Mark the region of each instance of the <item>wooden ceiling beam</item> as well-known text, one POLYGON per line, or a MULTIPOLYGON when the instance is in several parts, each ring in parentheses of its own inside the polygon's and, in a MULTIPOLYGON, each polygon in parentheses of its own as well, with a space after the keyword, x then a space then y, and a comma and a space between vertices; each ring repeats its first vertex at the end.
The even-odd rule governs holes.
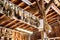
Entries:
POLYGON ((58 15, 59 14, 54 14, 56 15, 53 15, 46 19, 49 20, 50 20, 57 17, 58 15))
POLYGON ((38 15, 40 16, 36 16, 39 18, 41 18, 41 15, 38 15))
POLYGON ((33 29, 31 30, 36 31, 37 29, 32 27, 33 29))
POLYGON ((14 28, 15 26, 15 28, 22 22, 19 22, 15 24, 10 27, 10 28, 14 28))
POLYGON ((22 2, 18 4, 19 7, 24 8, 25 6, 29 6, 23 2, 22 2))
POLYGON ((60 15, 60 10, 56 7, 54 3, 52 3, 52 7, 51 5, 52 9, 54 9, 57 13, 58 14, 60 15))
MULTIPOLYGON (((35 27, 33 27, 32 25, 27 24, 21 21, 23 21, 15 20, 15 19, 11 19, 8 17, 8 19, 7 20, 3 19, 3 20, 2 19, 0 21, 2 20, 2 21, 0 25, 4 25, 4 27, 11 28, 11 29, 14 29, 18 27, 27 30, 31 28, 29 26, 31 26, 32 27, 31 29, 32 32, 35 29, 35 27), (29 28, 27 29, 27 28, 29 28), (26 29, 25 28, 26 28, 26 29)), ((7 18, 7 16, 5 18, 7 18)))
POLYGON ((48 17, 55 13, 56 12, 52 12, 47 15, 45 16, 48 17))
POLYGON ((18 4, 23 1, 20 0, 9 0, 12 2, 16 4, 18 4))
POLYGON ((5 21, 4 21, 0 23, 0 25, 5 25, 14 20, 15 19, 10 19, 5 21))
POLYGON ((15 23, 16 22, 18 21, 16 20, 14 20, 9 23, 4 26, 7 27, 15 23))
MULTIPOLYGON (((21 7, 25 7, 25 10, 28 6, 27 4, 24 3, 24 2, 22 2, 17 5, 21 7), (26 7, 25 6, 26 6, 26 7)), ((35 1, 32 3, 32 6, 36 5, 36 2, 35 1)), ((30 7, 30 6, 29 7, 30 7)))
POLYGON ((21 27, 19 28, 23 28, 29 24, 26 24, 21 27))
POLYGON ((13 2, 18 2, 18 0, 11 0, 11 2, 12 2, 15 3, 13 2))
POLYGON ((36 12, 36 13, 33 14, 35 15, 39 13, 40 12, 36 12))
POLYGON ((30 27, 26 29, 28 30, 31 31, 29 30, 33 31, 33 29, 34 28, 30 27))
POLYGON ((3 19, 6 15, 5 14, 3 15, 4 14, 0 15, 0 19, 3 19))
MULTIPOLYGON (((27 6, 23 9, 28 10, 32 7, 31 6, 27 6)), ((35 0, 32 4, 32 6, 36 5, 36 4, 35 0)))
MULTIPOLYGON (((43 1, 41 0, 40 1, 40 2, 36 0, 35 0, 38 8, 39 10, 39 12, 41 15, 45 15, 43 14, 45 13, 41 4, 39 3, 43 1)), ((44 16, 42 16, 42 17, 43 17, 44 16)))
POLYGON ((58 21, 55 20, 49 23, 50 25, 58 21))
POLYGON ((22 23, 20 23, 15 27, 11 28, 14 29, 24 24, 25 23, 20 22, 22 23))
POLYGON ((51 4, 45 12, 47 14, 48 13, 50 8, 51 8, 56 12, 58 12, 56 13, 60 15, 60 11, 53 2, 52 4, 51 2, 51 4))
POLYGON ((48 20, 48 24, 49 23, 53 21, 57 19, 56 18, 52 18, 54 19, 48 20))
POLYGON ((20 28, 26 24, 21 24, 23 25, 19 25, 18 27, 20 28))
POLYGON ((9 28, 13 26, 14 25, 20 21, 17 21, 9 26, 6 27, 9 28))
POLYGON ((38 13, 36 14, 35 15, 35 16, 39 16, 41 14, 38 13))
MULTIPOLYGON (((30 12, 29 10, 31 9, 32 11, 33 9, 31 9, 32 8, 34 7, 34 8, 37 8, 35 6, 37 4, 35 0, 29 0, 29 1, 33 1, 31 6, 29 6, 27 4, 22 1, 19 4, 16 4, 25 10, 30 12)), ((40 18, 40 16, 38 16, 38 18, 40 18)), ((12 0, 14 2, 15 0, 12 0)), ((33 15, 35 14, 35 13, 33 15)), ((38 13, 39 14, 39 13, 38 13)), ((36 17, 37 17, 37 16, 36 17)))
POLYGON ((29 25, 23 27, 24 29, 29 28, 29 25))

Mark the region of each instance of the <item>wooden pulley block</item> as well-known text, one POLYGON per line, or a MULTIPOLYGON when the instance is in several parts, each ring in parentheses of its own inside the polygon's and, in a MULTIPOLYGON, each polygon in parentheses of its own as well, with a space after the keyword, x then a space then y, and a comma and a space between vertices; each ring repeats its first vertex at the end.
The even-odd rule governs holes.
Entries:
POLYGON ((58 6, 60 6, 60 0, 54 0, 54 3, 58 6))

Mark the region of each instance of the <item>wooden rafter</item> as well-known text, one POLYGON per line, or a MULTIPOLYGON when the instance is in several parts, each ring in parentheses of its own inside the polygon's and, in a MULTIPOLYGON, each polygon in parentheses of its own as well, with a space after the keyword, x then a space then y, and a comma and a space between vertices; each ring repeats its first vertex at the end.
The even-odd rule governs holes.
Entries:
POLYGON ((1 20, 0 18, 1 23, 0 21, 0 25, 8 28, 14 29, 18 27, 23 29, 28 30, 29 28, 29 31, 33 31, 37 29, 37 30, 39 29, 35 28, 31 25, 24 23, 24 22, 13 19, 10 19, 9 16, 7 20, 5 20, 3 19, 7 17, 5 16, 4 15, 4 14, 1 16, 0 17, 4 16, 1 20))

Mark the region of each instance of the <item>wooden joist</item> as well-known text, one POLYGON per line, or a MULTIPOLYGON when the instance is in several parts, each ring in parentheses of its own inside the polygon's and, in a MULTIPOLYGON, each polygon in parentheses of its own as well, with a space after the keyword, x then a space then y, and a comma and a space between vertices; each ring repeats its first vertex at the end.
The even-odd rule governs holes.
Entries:
POLYGON ((58 15, 59 14, 54 14, 56 15, 53 15, 46 19, 49 20, 50 20, 57 17, 58 15))
MULTIPOLYGON (((35 0, 29 0, 33 4, 30 6, 23 2, 23 1, 20 0, 21 2, 18 3, 19 0, 17 0, 15 1, 15 0, 11 0, 11 2, 16 3, 20 7, 29 12, 35 16, 36 14, 35 14, 35 11, 32 10, 34 10, 39 8, 37 8, 37 5, 35 0), (32 13, 32 11, 34 12, 34 14, 32 13), (33 8, 35 8, 33 9, 33 8), (33 1, 33 2, 32 1, 33 1), (18 4, 17 3, 18 3, 18 4)), ((41 17, 40 16, 36 16, 38 18, 40 19, 41 17)), ((40 15, 40 13, 36 13, 40 15)), ((36 11, 37 11, 37 10, 36 11)))
POLYGON ((27 25, 23 27, 24 29, 29 28, 29 25, 27 25))
POLYGON ((27 29, 32 31, 33 29, 34 28, 31 27, 27 28, 27 29))
POLYGON ((23 2, 22 2, 17 5, 21 7, 22 8, 26 8, 24 7, 29 6, 23 2))
POLYGON ((54 3, 51 3, 50 5, 45 12, 46 14, 46 18, 48 23, 51 24, 52 24, 57 21, 58 14, 59 16, 60 14, 59 15, 60 11, 56 6, 54 3))
POLYGON ((3 19, 6 15, 4 13, 4 15, 0 13, 0 19, 3 19))
POLYGON ((18 4, 23 1, 20 0, 9 0, 12 2, 16 4, 18 4))
POLYGON ((5 25, 14 20, 12 19, 8 20, 7 20, 0 23, 0 25, 5 25))
POLYGON ((54 19, 48 20, 48 24, 49 23, 53 21, 57 19, 56 18, 52 18, 54 19))
POLYGON ((12 29, 14 29, 18 27, 19 27, 25 23, 20 22, 22 23, 19 23, 16 27, 12 27, 12 29))
POLYGON ((4 26, 8 27, 18 21, 14 20, 9 23, 4 26))
MULTIPOLYGON (((32 7, 31 6, 27 6, 23 9, 28 10, 32 7)), ((32 4, 32 6, 36 5, 36 4, 35 0, 32 4)))
POLYGON ((25 24, 19 28, 23 28, 28 25, 26 24, 25 24))
POLYGON ((40 16, 36 16, 39 18, 41 18, 41 15, 38 15, 40 16))
POLYGON ((55 20, 49 23, 50 25, 58 21, 55 20))
MULTIPOLYGON (((1 19, 0 21, 2 20, 1 24, 0 22, 0 25, 6 27, 7 28, 16 29, 18 27, 26 30, 33 31, 35 31, 32 29, 36 29, 31 25, 27 24, 21 21, 13 19, 10 19, 9 16, 7 20, 3 19, 4 20, 1 19), (30 29, 30 27, 31 27, 31 28, 30 29)), ((2 16, 3 16, 3 15, 2 14, 2 16)), ((5 16, 5 18, 6 18, 6 17, 5 16)), ((38 29, 37 28, 37 30, 38 30, 38 29)))
POLYGON ((19 22, 17 23, 10 27, 10 28, 14 28, 15 26, 15 28, 22 22, 19 22))
POLYGON ((55 13, 56 12, 52 12, 45 17, 48 17, 55 13))

